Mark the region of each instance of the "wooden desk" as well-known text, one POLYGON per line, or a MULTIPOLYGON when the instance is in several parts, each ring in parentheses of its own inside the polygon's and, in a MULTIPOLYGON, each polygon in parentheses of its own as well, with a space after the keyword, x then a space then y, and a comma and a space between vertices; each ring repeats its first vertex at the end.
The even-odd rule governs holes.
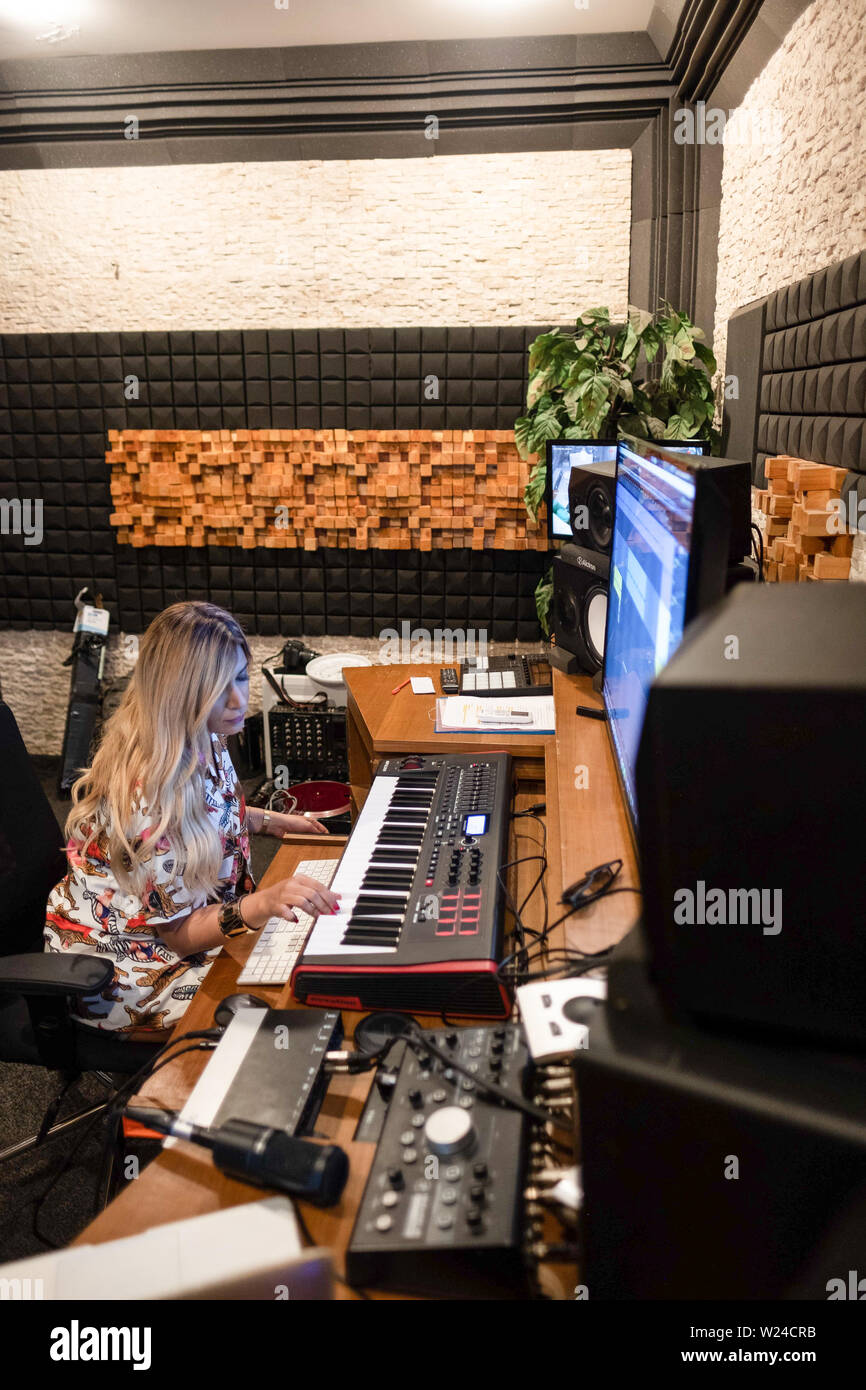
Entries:
POLYGON ((480 735, 436 734, 435 729, 436 700, 441 697, 439 678, 440 667, 436 663, 346 668, 344 672, 347 688, 347 733, 350 779, 353 786, 368 786, 381 758, 391 754, 447 752, 466 753, 506 749, 513 757, 515 774, 520 785, 528 789, 534 783, 540 792, 543 787, 546 748, 553 745, 553 736, 536 734, 480 735), (429 676, 433 681, 434 695, 415 695, 407 685, 395 695, 391 691, 410 676, 429 676))
MULTIPOLYGON (((548 840, 548 891, 552 908, 560 902, 562 891, 598 865, 621 857, 623 865, 615 886, 639 888, 639 874, 627 816, 605 722, 575 715, 576 705, 602 709, 601 697, 592 690, 591 677, 566 676, 554 670, 554 690, 557 733, 546 750, 545 769, 548 840)), ((616 893, 591 905, 564 926, 564 944, 590 954, 615 944, 633 927, 640 914, 640 900, 636 893, 616 893)))
MULTIPOLYGON (((558 733, 535 743, 533 758, 541 748, 547 781, 546 802, 549 918, 553 922, 563 913, 559 903, 562 888, 594 865, 620 856, 625 861, 618 883, 637 885, 636 867, 604 723, 575 717, 574 705, 599 703, 588 680, 553 673, 558 733), (574 776, 578 765, 588 769, 588 778, 574 776)), ((130 1182, 74 1243, 98 1243, 131 1235, 170 1221, 260 1199, 260 1191, 222 1175, 203 1149, 181 1143, 158 1156, 136 1180, 130 1182)), ((344 1256, 373 1157, 374 1146, 353 1139, 371 1081, 370 1074, 331 1079, 315 1132, 344 1148, 350 1160, 350 1176, 340 1204, 325 1211, 304 1205, 304 1216, 314 1241, 335 1251, 338 1274, 343 1272, 344 1256)), ((551 947, 567 944, 592 953, 618 941, 636 920, 638 899, 629 893, 602 900, 551 934, 551 947)), ((236 977, 254 942, 251 936, 227 942, 175 1032, 211 1026, 216 1004, 235 989, 236 977)), ((169 1109, 181 1109, 207 1060, 207 1053, 188 1053, 161 1070, 143 1089, 140 1100, 169 1109)), ((305 837, 280 848, 263 880, 263 886, 291 874, 302 857, 340 857, 344 840, 305 837)), ((541 828, 536 820, 526 819, 514 823, 511 858, 533 852, 524 837, 541 844, 541 828)), ((523 864, 510 871, 509 888, 522 900, 537 875, 537 864, 523 864)), ((374 729, 357 729, 370 749, 389 718, 392 738, 397 719, 390 707, 383 715, 381 699, 375 702, 374 729)), ((255 989, 273 1008, 297 1008, 286 986, 255 989)), ((387 670, 388 692, 397 681, 393 668, 356 669, 346 675, 366 677, 373 689, 387 670)), ((523 914, 526 924, 538 928, 542 923, 541 894, 536 894, 523 914)), ((539 799, 535 793, 518 790, 514 809, 524 809, 539 799)), ((347 1040, 362 1015, 343 1011, 347 1040)), ((451 741, 440 735, 432 746, 436 751, 452 751, 451 741)), ((337 1298, 357 1297, 343 1283, 336 1284, 337 1298)), ((395 1295, 370 1291, 370 1297, 386 1299, 395 1295)), ((455 740, 453 751, 464 751, 464 740, 455 740)), ((410 745, 381 751, 417 751, 410 745)))

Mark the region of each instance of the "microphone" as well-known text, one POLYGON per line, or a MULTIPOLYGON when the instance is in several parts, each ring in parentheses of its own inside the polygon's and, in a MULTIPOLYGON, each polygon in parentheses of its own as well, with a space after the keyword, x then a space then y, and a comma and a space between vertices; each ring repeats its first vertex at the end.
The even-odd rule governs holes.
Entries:
POLYGON ((348 1178, 349 1166, 346 1154, 338 1145, 320 1144, 292 1136, 281 1130, 238 1119, 229 1120, 217 1128, 211 1129, 182 1120, 175 1111, 128 1106, 124 1112, 128 1117, 149 1128, 205 1147, 212 1151, 215 1165, 230 1176, 259 1187, 276 1189, 319 1206, 333 1205, 339 1200, 348 1178))

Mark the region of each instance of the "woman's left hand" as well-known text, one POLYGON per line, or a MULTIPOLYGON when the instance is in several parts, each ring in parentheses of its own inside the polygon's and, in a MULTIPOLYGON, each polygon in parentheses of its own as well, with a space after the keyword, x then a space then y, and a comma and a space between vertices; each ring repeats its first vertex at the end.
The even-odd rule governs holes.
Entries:
POLYGON ((283 813, 271 812, 271 817, 267 827, 266 833, 279 838, 294 834, 329 834, 327 827, 312 815, 308 817, 303 815, 291 815, 283 813))

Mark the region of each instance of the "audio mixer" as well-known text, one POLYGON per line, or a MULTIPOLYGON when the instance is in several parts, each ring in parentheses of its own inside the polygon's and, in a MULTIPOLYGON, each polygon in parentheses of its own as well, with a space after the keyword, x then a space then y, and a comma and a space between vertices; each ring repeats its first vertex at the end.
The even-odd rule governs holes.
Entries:
POLYGON ((424 1032, 451 1060, 461 1064, 476 1080, 468 1079, 447 1062, 407 1043, 396 1066, 396 1076, 373 1163, 347 1253, 347 1278, 353 1284, 435 1296, 527 1297, 527 1278, 523 1255, 523 1181, 531 1119, 481 1090, 479 1080, 520 1095, 529 1056, 519 1025, 501 1025, 424 1032))

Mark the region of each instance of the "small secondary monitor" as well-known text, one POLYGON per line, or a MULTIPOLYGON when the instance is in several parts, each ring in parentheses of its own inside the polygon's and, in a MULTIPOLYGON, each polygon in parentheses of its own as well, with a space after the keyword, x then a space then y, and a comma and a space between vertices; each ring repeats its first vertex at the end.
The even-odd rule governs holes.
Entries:
MULTIPOLYGON (((611 502, 616 471, 617 444, 614 440, 548 440, 546 452, 547 466, 545 488, 549 539, 591 544, 590 538, 600 533, 609 538, 613 520, 611 502), (575 498, 589 512, 583 524, 576 524, 573 512, 575 498), (575 487, 575 480, 584 480, 585 486, 575 487)), ((674 452, 700 455, 708 452, 709 444, 703 441, 668 442, 663 446, 674 452)))
POLYGON ((724 596, 730 532, 730 507, 698 460, 646 441, 627 439, 619 443, 616 482, 616 499, 604 652, 603 696, 613 751, 634 834, 637 820, 634 771, 650 684, 678 647, 687 621, 724 596))

